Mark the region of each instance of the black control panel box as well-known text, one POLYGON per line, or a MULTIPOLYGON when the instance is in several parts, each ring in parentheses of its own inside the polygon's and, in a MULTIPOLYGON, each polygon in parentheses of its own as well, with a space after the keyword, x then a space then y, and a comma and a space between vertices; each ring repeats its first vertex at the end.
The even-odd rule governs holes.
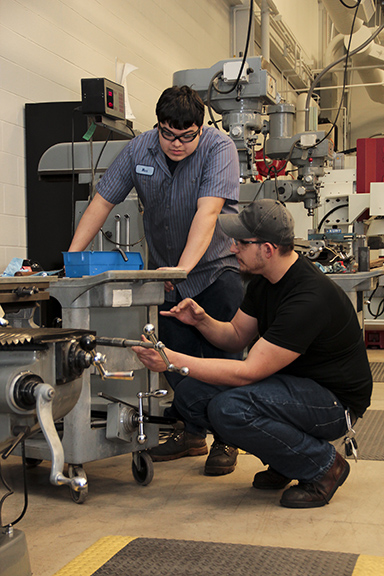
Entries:
POLYGON ((108 116, 112 118, 125 119, 124 90, 123 86, 103 78, 88 78, 81 80, 82 98, 82 112, 85 114, 99 114, 108 116))

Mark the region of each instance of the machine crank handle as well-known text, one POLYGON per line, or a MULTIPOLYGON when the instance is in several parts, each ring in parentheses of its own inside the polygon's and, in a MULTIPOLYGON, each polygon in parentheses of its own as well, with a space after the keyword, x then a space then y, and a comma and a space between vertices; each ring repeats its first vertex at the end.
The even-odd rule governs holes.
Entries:
MULTIPOLYGON (((116 379, 131 380, 135 377, 133 371, 123 372, 110 372, 103 366, 106 362, 106 356, 102 354, 95 351, 95 347, 97 343, 97 339, 92 335, 88 335, 82 338, 80 342, 81 348, 89 354, 91 358, 91 362, 97 369, 102 379, 116 379)), ((107 345, 113 345, 106 342, 113 340, 121 340, 119 339, 108 339, 106 338, 104 343, 107 345)), ((105 339, 100 338, 100 341, 105 339)))
MULTIPOLYGON (((146 423, 158 424, 171 425, 176 424, 177 418, 150 415, 145 411, 143 409, 143 422, 146 423)), ((109 395, 99 391, 98 396, 115 403, 119 403, 134 409, 136 412, 137 407, 125 401, 109 395)), ((150 393, 153 397, 158 397, 158 391, 154 391, 156 392, 150 393)), ((160 394, 161 397, 165 394, 160 394)), ((162 392, 167 392, 165 391, 159 391, 162 392)))
POLYGON ((102 374, 100 373, 103 379, 110 379, 129 380, 133 380, 134 376, 134 372, 133 371, 123 372, 110 372, 103 370, 102 374))
POLYGON ((183 376, 189 376, 189 368, 185 367, 178 368, 174 364, 170 363, 168 358, 164 351, 165 346, 162 342, 158 340, 155 334, 155 328, 153 324, 148 324, 144 326, 143 331, 144 335, 151 341, 155 350, 158 351, 161 357, 165 363, 167 367, 167 371, 179 373, 183 376))
MULTIPOLYGON (((167 367, 167 371, 172 372, 176 372, 184 376, 189 375, 189 369, 186 367, 178 368, 170 363, 163 349, 165 347, 162 342, 158 341, 154 333, 154 326, 148 323, 144 328, 144 333, 152 341, 148 342, 119 338, 97 337, 95 343, 103 346, 120 347, 127 347, 125 348, 136 346, 150 349, 154 349, 159 352, 167 367)), ((102 371, 101 365, 96 365, 100 373, 101 369, 102 371)), ((104 378, 113 378, 113 376, 106 376, 105 374, 104 378)), ((114 377, 119 379, 119 376, 114 377)))
POLYGON ((69 485, 72 490, 81 491, 87 487, 87 480, 79 476, 73 478, 69 478, 63 475, 64 461, 64 450, 54 423, 52 411, 52 402, 55 395, 55 389, 50 385, 45 383, 37 384, 34 390, 34 395, 36 399, 36 410, 39 422, 45 438, 50 449, 52 462, 51 467, 50 482, 55 485, 69 485))
POLYGON ((133 380, 134 376, 134 371, 122 372, 110 372, 106 370, 104 366, 106 359, 105 355, 98 353, 91 349, 90 353, 92 357, 92 364, 97 368, 102 379, 112 379, 129 380, 133 380))
POLYGON ((144 431, 144 424, 146 417, 144 414, 143 403, 143 399, 150 397, 159 398, 168 394, 167 390, 158 389, 158 390, 146 392, 138 392, 137 397, 139 401, 138 409, 137 424, 138 422, 139 433, 137 437, 137 441, 139 444, 143 444, 147 441, 147 437, 144 431))

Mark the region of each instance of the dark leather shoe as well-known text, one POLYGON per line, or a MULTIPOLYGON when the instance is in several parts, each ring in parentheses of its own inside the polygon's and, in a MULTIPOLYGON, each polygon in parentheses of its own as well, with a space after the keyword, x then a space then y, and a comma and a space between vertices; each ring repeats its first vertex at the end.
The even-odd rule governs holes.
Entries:
POLYGON ((218 476, 228 474, 234 471, 237 461, 238 449, 232 447, 218 441, 215 439, 211 447, 209 455, 206 461, 204 472, 206 475, 213 476, 218 476))
POLYGON ((204 455, 208 453, 208 450, 205 438, 191 434, 182 430, 176 430, 172 434, 167 441, 149 450, 148 451, 153 461, 166 461, 173 460, 188 456, 193 456, 204 455))
POLYGON ((338 453, 336 453, 336 458, 333 465, 329 470, 320 480, 308 483, 301 482, 297 485, 291 487, 284 492, 280 501, 281 505, 290 508, 307 508, 320 507, 328 503, 336 491, 344 482, 349 474, 350 468, 349 463, 338 453))
POLYGON ((279 490, 285 488, 292 480, 279 473, 270 467, 268 469, 264 471, 258 473, 254 476, 253 485, 254 488, 264 490, 279 490))

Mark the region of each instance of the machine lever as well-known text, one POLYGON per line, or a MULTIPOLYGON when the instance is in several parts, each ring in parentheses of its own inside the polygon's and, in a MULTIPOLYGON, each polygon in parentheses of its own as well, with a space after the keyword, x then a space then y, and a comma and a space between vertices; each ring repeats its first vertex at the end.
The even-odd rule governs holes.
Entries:
MULTIPOLYGON (((143 408, 143 422, 148 423, 168 425, 173 425, 177 423, 177 418, 160 416, 155 416, 148 414, 143 408)), ((114 397, 99 391, 98 396, 112 402, 119 403, 134 409, 136 412, 137 407, 123 400, 114 397)), ((164 396, 168 392, 164 390, 158 390, 156 391, 147 393, 143 393, 144 396, 148 395, 154 397, 164 396)))
POLYGON ((115 403, 119 403, 134 409, 136 412, 138 409, 138 414, 136 414, 134 420, 140 430, 137 439, 139 444, 144 444, 147 438, 147 437, 144 431, 144 423, 161 424, 173 425, 177 422, 177 418, 168 418, 160 416, 153 416, 146 413, 143 407, 143 398, 148 397, 160 398, 167 395, 167 390, 163 390, 159 390, 144 392, 139 392, 137 395, 139 402, 138 408, 122 400, 109 395, 102 392, 98 393, 98 396, 115 403))
POLYGON ((23 286, 25 287, 19 287, 13 291, 16 295, 16 296, 20 297, 31 296, 38 293, 39 289, 35 286, 29 287, 23 286))
POLYGON ((30 434, 30 430, 31 430, 29 426, 26 426, 24 430, 19 433, 15 440, 1 455, 4 460, 8 458, 8 457, 19 444, 30 434))
POLYGON ((189 372, 189 368, 185 367, 178 368, 174 364, 170 363, 168 358, 164 351, 165 346, 162 342, 158 340, 155 334, 155 329, 154 325, 150 324, 146 324, 143 329, 144 335, 151 341, 153 345, 155 350, 158 351, 161 357, 165 363, 167 367, 167 371, 172 372, 176 372, 184 376, 188 376, 189 372))
POLYGON ((106 362, 106 358, 104 354, 97 353, 93 350, 91 350, 90 353, 92 356, 92 363, 98 370, 102 379, 116 379, 129 380, 133 380, 134 376, 134 371, 122 372, 110 372, 105 369, 104 364, 106 362))
POLYGON ((137 340, 133 340, 120 338, 96 337, 96 344, 103 346, 118 347, 124 347, 128 348, 129 347, 138 346, 146 348, 154 348, 153 342, 145 342, 137 340))
POLYGON ((159 398, 162 396, 166 396, 168 390, 155 390, 152 392, 138 392, 137 396, 139 400, 139 413, 137 417, 137 421, 139 428, 139 433, 137 436, 137 440, 139 444, 145 444, 146 440, 147 440, 147 436, 144 431, 144 420, 145 422, 144 409, 143 398, 153 397, 154 398, 159 398))
POLYGON ((98 395, 99 397, 103 398, 112 402, 124 404, 125 405, 136 410, 136 407, 133 405, 122 400, 112 396, 104 393, 105 392, 99 392, 98 395))
POLYGON ((85 489, 87 485, 87 479, 77 476, 70 478, 63 475, 64 461, 64 451, 54 423, 52 411, 52 402, 55 395, 55 390, 50 384, 43 383, 37 385, 34 390, 36 398, 36 411, 41 428, 50 450, 52 463, 51 467, 50 482, 55 485, 69 485, 72 490, 79 491, 85 489))
POLYGON ((137 419, 139 429, 139 433, 137 438, 138 444, 144 444, 147 438, 144 432, 144 425, 145 419, 143 407, 143 398, 147 397, 151 397, 158 398, 167 395, 167 390, 158 389, 158 390, 146 392, 138 392, 137 395, 139 402, 138 411, 139 411, 137 419))

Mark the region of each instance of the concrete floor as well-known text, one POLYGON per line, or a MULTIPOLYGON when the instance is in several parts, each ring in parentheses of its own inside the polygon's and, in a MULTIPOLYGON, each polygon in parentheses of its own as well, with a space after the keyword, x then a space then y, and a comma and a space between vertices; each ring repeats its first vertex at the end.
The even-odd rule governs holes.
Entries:
MULTIPOLYGON (((281 493, 257 491, 251 485, 255 473, 263 469, 261 462, 249 454, 240 454, 236 471, 224 477, 212 478, 203 475, 204 456, 154 464, 155 474, 151 484, 143 486, 136 483, 131 472, 131 454, 85 464, 89 485, 89 496, 82 506, 73 502, 66 487, 55 487, 49 484, 49 462, 28 471, 29 487, 29 505, 25 517, 15 526, 26 534, 33 575, 51 576, 100 538, 111 535, 184 539, 285 547, 342 552, 378 556, 384 556, 384 501, 382 494, 384 462, 372 461, 351 462, 351 474, 343 487, 339 489, 329 505, 318 509, 294 510, 281 507, 279 501, 281 493)), ((3 510, 3 525, 17 517, 23 505, 20 458, 10 457, 3 465, 4 474, 15 490, 15 494, 6 500, 3 510)), ((384 411, 384 383, 376 383, 371 408, 384 411)), ((370 361, 384 361, 384 350, 373 350, 369 352, 370 361)))

